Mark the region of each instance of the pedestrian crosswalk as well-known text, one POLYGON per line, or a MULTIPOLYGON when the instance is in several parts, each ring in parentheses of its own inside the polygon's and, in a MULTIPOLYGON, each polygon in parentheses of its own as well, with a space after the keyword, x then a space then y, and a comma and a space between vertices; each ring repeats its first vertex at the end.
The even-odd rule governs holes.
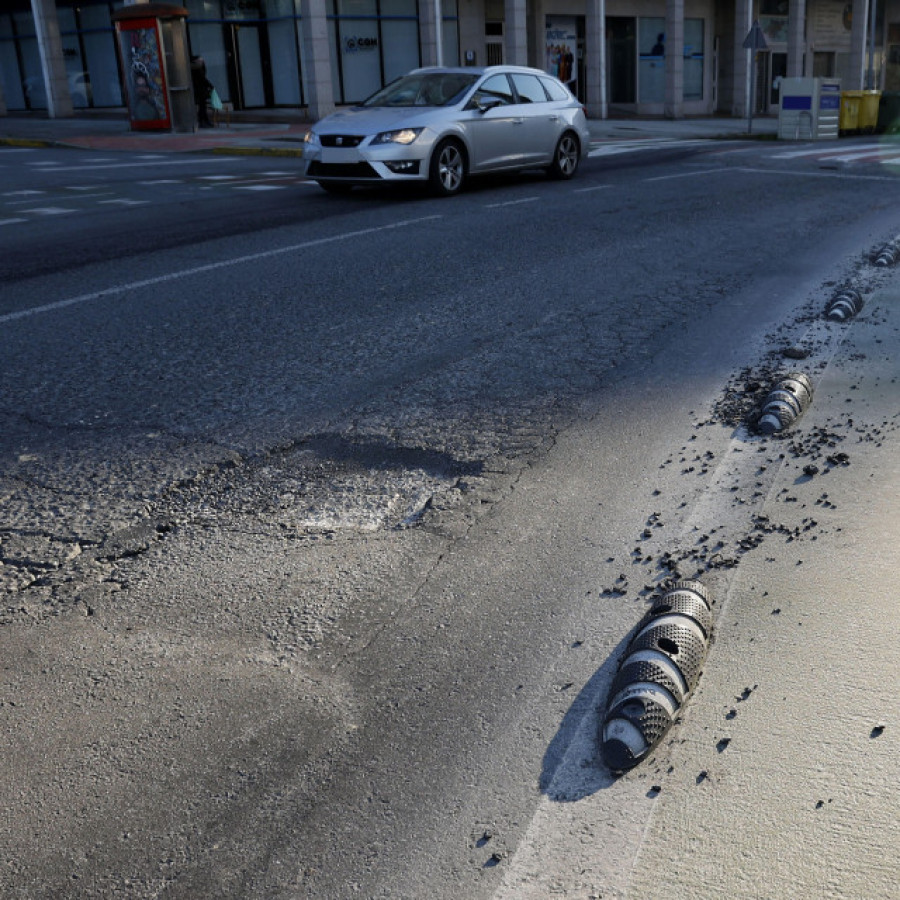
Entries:
MULTIPOLYGON (((110 209, 124 210, 141 207, 164 199, 167 191, 175 192, 179 201, 190 194, 232 192, 271 192, 311 184, 295 170, 267 170, 260 172, 223 173, 208 175, 189 175, 173 178, 156 178, 136 181, 104 184, 100 192, 96 184, 65 183, 44 189, 34 188, 0 191, 0 229, 49 218, 110 209)), ((36 160, 33 169, 42 173, 59 172, 61 167, 38 165, 36 160)), ((103 160, 91 160, 91 164, 100 164, 103 160)))
POLYGON ((652 138, 616 140, 593 145, 589 151, 588 156, 592 158, 616 156, 639 153, 643 151, 657 151, 663 149, 675 149, 712 143, 704 139, 678 139, 654 137, 652 138))
POLYGON ((806 144, 790 149, 780 149, 769 154, 770 159, 781 160, 801 160, 828 161, 833 163, 856 164, 872 163, 877 164, 900 165, 900 141, 891 136, 880 140, 846 142, 842 140, 806 144))

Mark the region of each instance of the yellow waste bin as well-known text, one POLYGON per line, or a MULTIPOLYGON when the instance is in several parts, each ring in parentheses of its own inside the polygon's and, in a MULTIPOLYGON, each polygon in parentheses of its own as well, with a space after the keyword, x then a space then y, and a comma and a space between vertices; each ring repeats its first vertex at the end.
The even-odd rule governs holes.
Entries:
POLYGON ((879 108, 881 96, 881 92, 876 90, 867 90, 862 92, 859 109, 858 126, 859 130, 868 134, 874 133, 878 124, 879 108))
POLYGON ((846 134, 856 133, 860 127, 859 123, 860 107, 863 96, 863 91, 843 91, 841 94, 841 100, 839 122, 839 134, 846 134))

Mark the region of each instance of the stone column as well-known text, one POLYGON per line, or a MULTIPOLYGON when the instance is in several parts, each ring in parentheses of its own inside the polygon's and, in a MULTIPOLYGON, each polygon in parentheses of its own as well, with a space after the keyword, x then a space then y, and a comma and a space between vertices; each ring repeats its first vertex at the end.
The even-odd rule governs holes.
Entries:
POLYGON ((805 32, 806 26, 806 0, 789 0, 787 62, 786 77, 804 77, 804 61, 806 46, 805 32))
POLYGON ((48 108, 48 117, 73 117, 74 111, 69 89, 56 9, 55 0, 31 0, 48 108))
POLYGON ((325 0, 301 0, 301 32, 302 46, 301 51, 306 77, 306 98, 310 118, 315 121, 333 112, 335 108, 331 66, 331 55, 332 49, 327 25, 325 0))
POLYGON ((850 83, 841 85, 841 90, 860 90, 864 89, 867 54, 867 41, 869 14, 869 0, 853 0, 852 9, 851 48, 849 69, 850 73, 850 83))
POLYGON ((441 24, 438 20, 437 11, 440 6, 439 0, 436 6, 435 0, 421 0, 418 5, 419 19, 419 34, 423 66, 432 66, 441 64, 442 59, 441 36, 441 24))
POLYGON ((508 64, 524 66, 528 65, 527 28, 527 7, 526 0, 505 0, 504 12, 505 10, 504 37, 506 60, 508 64))
POLYGON ((752 25, 752 17, 753 5, 752 0, 736 0, 734 40, 733 51, 734 55, 733 74, 733 93, 731 105, 731 114, 736 117, 748 117, 750 100, 749 81, 749 76, 752 70, 752 51, 743 48, 743 43, 747 36, 752 25))
POLYGON ((598 119, 606 119, 608 114, 606 65, 605 0, 587 0, 586 9, 586 23, 585 46, 586 109, 588 117, 598 119))
POLYGON ((665 91, 664 114, 666 119, 679 119, 684 117, 684 0, 666 0, 665 73, 666 78, 665 91))

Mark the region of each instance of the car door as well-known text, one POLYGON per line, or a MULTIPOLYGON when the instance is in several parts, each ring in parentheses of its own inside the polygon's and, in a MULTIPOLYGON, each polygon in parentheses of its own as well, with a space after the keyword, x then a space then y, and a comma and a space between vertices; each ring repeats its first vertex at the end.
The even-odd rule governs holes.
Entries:
POLYGON ((474 172, 513 167, 522 163, 521 137, 514 92, 506 74, 500 73, 491 76, 480 85, 469 102, 466 125, 471 148, 470 171, 474 172), (499 103, 483 112, 478 109, 479 103, 499 103))
POLYGON ((519 127, 523 161, 528 164, 546 164, 550 162, 558 140, 563 128, 563 122, 556 109, 555 104, 550 101, 538 77, 527 73, 512 73, 511 78, 515 87, 517 96, 515 109, 521 121, 519 127))

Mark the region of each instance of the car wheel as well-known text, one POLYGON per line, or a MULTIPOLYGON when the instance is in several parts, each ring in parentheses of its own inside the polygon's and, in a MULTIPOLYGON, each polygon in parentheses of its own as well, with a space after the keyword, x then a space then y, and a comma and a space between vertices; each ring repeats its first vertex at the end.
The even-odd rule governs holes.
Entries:
POLYGON ((554 178, 564 180, 572 178, 576 173, 580 159, 580 148, 578 138, 571 132, 566 132, 560 138, 555 149, 552 163, 548 169, 549 175, 554 178))
POLYGON ((351 184, 336 182, 320 182, 322 181, 316 183, 325 191, 332 194, 349 194, 354 186, 351 184))
POLYGON ((447 196, 455 194, 461 190, 465 177, 466 162, 463 147, 455 140, 446 140, 439 143, 431 157, 429 176, 429 184, 433 192, 441 196, 447 196))

